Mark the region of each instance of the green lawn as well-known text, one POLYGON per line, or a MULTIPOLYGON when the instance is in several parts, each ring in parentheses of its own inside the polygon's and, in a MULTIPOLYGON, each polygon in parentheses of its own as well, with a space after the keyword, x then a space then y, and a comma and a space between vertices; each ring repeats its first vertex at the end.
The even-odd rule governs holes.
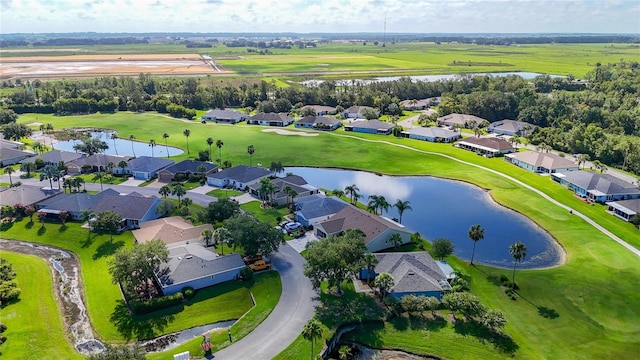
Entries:
POLYGON ((277 208, 271 208, 265 209, 261 207, 261 201, 252 201, 247 203, 240 205, 241 209, 254 216, 258 221, 263 222, 275 226, 278 224, 277 218, 279 217, 283 218, 285 216, 290 214, 290 212, 287 208, 283 207, 277 208))
POLYGON ((238 190, 230 189, 216 189, 210 191, 206 193, 207 195, 215 197, 219 199, 223 199, 225 198, 238 196, 244 194, 244 192, 238 190))
POLYGON ((72 346, 70 339, 65 336, 64 326, 60 310, 54 296, 53 283, 49 266, 45 261, 37 257, 2 251, 0 255, 11 263, 16 274, 16 281, 22 292, 18 301, 0 308, 0 319, 8 328, 3 335, 7 337, 7 341, 0 347, 0 356, 7 359, 83 359, 72 346), (33 321, 35 317, 38 321, 33 321))

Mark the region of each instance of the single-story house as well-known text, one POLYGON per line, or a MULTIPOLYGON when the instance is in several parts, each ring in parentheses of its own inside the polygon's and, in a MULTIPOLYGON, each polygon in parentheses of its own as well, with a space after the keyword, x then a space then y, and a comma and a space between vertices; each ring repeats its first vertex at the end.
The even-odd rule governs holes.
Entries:
POLYGON ((529 151, 527 152, 522 152, 509 154, 505 155, 504 160, 522 168, 538 173, 551 174, 551 173, 575 171, 579 170, 578 165, 572 161, 553 153, 546 153, 529 151))
POLYGON ((36 156, 26 159, 22 161, 23 164, 27 162, 34 162, 38 159, 42 159, 45 164, 52 165, 57 165, 61 162, 65 164, 81 158, 86 156, 85 154, 81 153, 72 152, 59 150, 52 150, 36 156))
POLYGON ((614 201, 612 202, 607 202, 608 208, 607 210, 616 216, 626 221, 630 221, 633 216, 640 213, 640 197, 635 199, 614 201))
POLYGON ((556 173, 550 174, 553 180, 573 191, 579 196, 594 201, 603 203, 611 201, 634 199, 640 198, 640 190, 637 185, 632 184, 608 174, 599 174, 592 172, 579 170, 562 173, 556 173))
POLYGON ((257 125, 274 126, 285 127, 289 125, 294 122, 293 118, 286 114, 278 113, 266 113, 262 112, 248 118, 247 119, 247 124, 257 125))
MULTIPOLYGON (((295 199, 319 193, 318 188, 307 183, 305 179, 297 175, 289 175, 285 177, 272 179, 269 181, 275 186, 275 192, 270 196, 271 202, 281 206, 289 203, 290 196, 283 190, 288 186, 297 193, 295 199)), ((260 197, 260 182, 256 182, 249 186, 251 194, 260 197)))
POLYGON ((326 130, 331 131, 336 129, 341 126, 341 121, 334 118, 330 118, 322 116, 306 116, 294 123, 295 128, 310 128, 320 130, 326 130))
POLYGON ((202 121, 212 121, 216 123, 228 123, 233 124, 247 120, 246 119, 246 115, 236 111, 230 110, 218 109, 209 110, 209 111, 200 117, 202 121))
POLYGON ((246 266, 242 258, 239 254, 233 254, 224 256, 220 256, 210 249, 203 247, 199 242, 179 242, 168 247, 169 253, 169 258, 168 262, 161 264, 156 274, 156 278, 164 295, 170 295, 182 291, 183 288, 189 286, 196 290, 215 285, 220 283, 237 279, 241 270, 246 266))
POLYGON ((437 118, 437 124, 453 127, 457 125, 464 127, 469 127, 471 123, 475 122, 478 126, 481 123, 486 120, 479 117, 473 115, 453 113, 443 116, 437 118))
POLYGON ((39 211, 43 212, 52 218, 57 216, 61 211, 67 211, 73 220, 81 220, 83 210, 90 210, 95 214, 107 211, 113 211, 121 215, 123 219, 121 230, 138 228, 140 223, 147 221, 158 219, 162 214, 158 212, 158 206, 161 202, 161 199, 155 196, 144 196, 135 192, 127 194, 121 194, 112 189, 108 189, 94 195, 86 193, 72 193, 70 194, 62 193, 37 203, 35 208, 39 211))
POLYGON ((24 160, 34 155, 34 153, 11 148, 0 147, 0 167, 2 167, 19 163, 24 160))
POLYGON ((416 127, 409 129, 402 132, 403 136, 408 138, 433 142, 448 143, 453 142, 460 138, 460 133, 454 131, 439 127, 416 127))
POLYGON ((258 182, 263 178, 271 177, 275 177, 275 172, 261 167, 251 167, 244 165, 239 165, 207 176, 207 182, 210 186, 221 187, 230 186, 237 189, 243 190, 252 185, 258 182))
POLYGON ((94 154, 87 157, 82 157, 67 163, 67 172, 74 174, 82 173, 84 167, 89 167, 93 171, 105 171, 109 168, 109 164, 113 164, 112 172, 118 168, 118 163, 121 161, 128 161, 131 157, 121 156, 117 156, 101 154, 94 154))
POLYGON ((428 109, 431 103, 428 99, 424 99, 420 100, 413 99, 411 100, 404 100, 400 102, 400 104, 404 109, 409 111, 422 110, 428 109))
POLYGON ((374 252, 389 248, 393 246, 390 241, 391 237, 395 234, 399 234, 402 240, 401 244, 405 244, 411 241, 411 232, 404 226, 390 219, 375 215, 351 205, 349 205, 336 213, 328 219, 317 224, 316 228, 316 235, 320 238, 332 235, 341 235, 347 230, 358 229, 364 232, 365 236, 365 242, 368 252, 374 252))
POLYGON ((491 123, 487 128, 487 132, 492 132, 498 134, 511 136, 515 135, 522 136, 526 136, 530 134, 537 126, 525 122, 513 120, 505 119, 491 123))
POLYGON ((378 120, 358 120, 344 126, 344 130, 349 131, 365 133, 380 134, 387 135, 391 134, 394 124, 382 122, 378 120))
POLYGON ((172 160, 163 158, 145 156, 142 156, 129 160, 127 167, 123 169, 119 167, 114 169, 114 173, 120 174, 122 173, 131 175, 138 180, 149 180, 157 176, 159 171, 168 167, 176 163, 172 160))
POLYGON ((60 192, 60 190, 56 189, 43 188, 38 186, 23 184, 19 186, 8 188, 0 188, 0 206, 13 206, 16 204, 21 204, 25 206, 29 206, 51 197, 60 192))
POLYGON ((180 242, 199 242, 203 231, 207 229, 213 232, 214 230, 211 224, 206 224, 198 226, 194 226, 191 222, 178 216, 173 216, 149 221, 139 224, 140 228, 132 231, 135 239, 136 243, 143 243, 155 240, 159 240, 168 245, 180 242))
POLYGON ((16 149, 20 149, 24 144, 22 142, 4 139, 2 134, 0 134, 0 148, 16 149))
POLYGON ((448 280, 455 276, 451 273, 447 274, 442 269, 452 269, 446 262, 437 262, 430 256, 428 252, 398 252, 394 253, 380 253, 374 254, 379 261, 370 273, 366 268, 360 271, 359 278, 363 280, 369 279, 371 280, 381 273, 388 273, 394 278, 394 285, 389 291, 389 295, 398 299, 406 295, 425 296, 430 296, 441 299, 444 294, 452 289, 448 280))
POLYGON ((363 110, 368 109, 372 110, 376 112, 376 117, 379 116, 379 111, 373 108, 366 106, 358 106, 354 105, 344 110, 343 115, 346 118, 358 118, 363 119, 366 117, 362 114, 363 110))
POLYGON ((302 111, 308 108, 310 108, 314 110, 316 115, 318 116, 329 115, 334 115, 337 113, 337 109, 335 107, 319 105, 305 105, 307 106, 303 106, 300 110, 302 111))
POLYGON ((457 144, 459 148, 475 152, 480 155, 483 155, 489 157, 499 156, 517 151, 510 143, 502 139, 496 138, 485 138, 470 137, 459 140, 457 144))
POLYGON ((296 221, 308 228, 312 226, 314 227, 319 223, 326 220, 344 208, 348 206, 348 204, 340 199, 333 197, 329 197, 319 194, 315 194, 313 195, 297 198, 294 201, 296 221))
POLYGON ((168 183, 172 181, 176 175, 180 175, 187 177, 192 174, 201 174, 201 171, 197 169, 201 166, 205 167, 204 168, 204 175, 206 176, 214 173, 218 170, 218 166, 209 162, 200 161, 196 160, 184 160, 178 163, 177 163, 158 171, 158 178, 160 182, 168 183))

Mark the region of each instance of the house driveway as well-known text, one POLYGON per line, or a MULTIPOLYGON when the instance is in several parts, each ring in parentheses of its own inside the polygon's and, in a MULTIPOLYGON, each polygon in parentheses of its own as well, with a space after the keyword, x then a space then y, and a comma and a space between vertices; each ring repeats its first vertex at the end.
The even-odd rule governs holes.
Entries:
POLYGON ((252 201, 256 201, 258 200, 249 193, 244 193, 244 194, 234 197, 231 198, 235 200, 240 204, 242 204, 247 203, 252 201))
POLYGON ((312 288, 310 280, 302 274, 305 261, 297 251, 287 244, 282 244, 278 252, 271 255, 271 259, 275 269, 280 273, 282 284, 282 294, 278 304, 269 316, 247 336, 226 348, 214 353, 214 360, 235 360, 239 359, 266 360, 271 359, 280 353, 294 341, 302 331, 304 326, 313 317, 319 296, 312 288))
POLYGON ((300 253, 304 250, 305 250, 307 243, 311 241, 317 241, 318 239, 314 232, 315 231, 307 231, 303 237, 295 239, 286 242, 291 246, 291 247, 299 253, 300 253))

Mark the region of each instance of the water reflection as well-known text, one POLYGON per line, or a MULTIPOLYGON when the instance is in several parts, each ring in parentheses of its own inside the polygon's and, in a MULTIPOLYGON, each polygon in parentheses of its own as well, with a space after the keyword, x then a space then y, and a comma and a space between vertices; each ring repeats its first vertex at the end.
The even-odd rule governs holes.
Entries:
MULTIPOLYGON (((508 251, 509 246, 517 241, 525 243, 528 248, 527 258, 517 267, 526 268, 537 268, 555 265, 561 261, 561 251, 554 239, 529 219, 494 202, 486 192, 479 188, 465 183, 424 176, 395 177, 378 175, 365 172, 295 167, 285 170, 302 176, 313 185, 330 190, 343 188, 354 183, 360 190, 361 197, 360 201, 366 203, 369 195, 383 195, 389 203, 393 204, 398 200, 409 200, 412 210, 403 213, 403 225, 431 240, 438 238, 447 238, 452 240, 456 247, 455 255, 468 260, 471 255, 473 243, 468 237, 468 229, 475 224, 480 224, 485 230, 485 238, 479 241, 476 248, 475 261, 495 266, 511 267, 514 261, 508 251)), ((385 216, 399 218, 399 213, 392 207, 385 216)))
MULTIPOLYGON (((183 150, 178 148, 172 147, 165 147, 162 138, 155 139, 156 144, 152 149, 148 142, 136 141, 132 141, 128 139, 118 138, 114 140, 110 137, 116 132, 106 131, 95 131, 90 133, 92 138, 96 138, 106 142, 109 148, 103 153, 109 155, 132 156, 144 156, 167 157, 167 148, 170 156, 183 154, 183 150)), ((66 141, 59 141, 53 144, 54 149, 74 152, 73 145, 80 143, 80 140, 70 140, 66 141)))

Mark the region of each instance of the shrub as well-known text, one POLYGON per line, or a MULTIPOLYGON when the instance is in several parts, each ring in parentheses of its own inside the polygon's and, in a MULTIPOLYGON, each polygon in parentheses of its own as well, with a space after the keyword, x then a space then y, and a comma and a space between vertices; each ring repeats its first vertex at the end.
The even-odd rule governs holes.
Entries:
POLYGON ((191 287, 184 287, 182 290, 182 292, 184 296, 184 298, 188 299, 192 299, 195 295, 195 290, 191 287))
POLYGON ((500 283, 504 285, 509 283, 509 279, 505 274, 501 274, 500 277, 500 283))
POLYGON ((144 314, 148 313, 173 306, 181 304, 184 298, 182 292, 178 292, 178 293, 147 301, 131 301, 130 305, 133 311, 137 314, 144 314))
POLYGON ((253 271, 252 269, 248 267, 244 267, 240 272, 240 279, 244 281, 247 281, 252 279, 253 277, 253 271))
POLYGON ((0 333, 4 333, 2 332, 6 331, 7 327, 4 323, 0 322, 0 333))

